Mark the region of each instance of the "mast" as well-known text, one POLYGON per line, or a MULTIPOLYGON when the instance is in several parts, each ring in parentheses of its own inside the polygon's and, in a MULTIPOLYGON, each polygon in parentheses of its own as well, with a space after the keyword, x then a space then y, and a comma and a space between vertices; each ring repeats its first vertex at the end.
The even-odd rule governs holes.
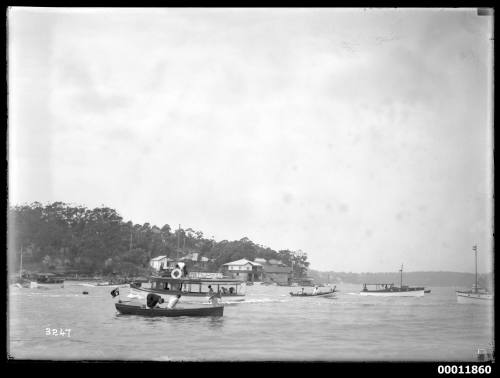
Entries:
POLYGON ((474 250, 475 254, 475 293, 477 293, 478 289, 477 271, 477 245, 475 245, 471 248, 474 250))
POLYGON ((401 265, 400 274, 400 286, 402 289, 402 276, 403 268, 403 264, 401 265))

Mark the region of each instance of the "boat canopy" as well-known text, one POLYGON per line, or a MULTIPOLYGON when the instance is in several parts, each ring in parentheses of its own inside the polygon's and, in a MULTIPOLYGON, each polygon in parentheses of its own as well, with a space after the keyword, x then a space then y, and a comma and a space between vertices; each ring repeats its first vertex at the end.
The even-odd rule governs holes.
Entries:
POLYGON ((220 284, 235 285, 244 284, 245 282, 241 280, 228 278, 222 278, 224 279, 217 278, 211 279, 213 278, 188 278, 184 277, 178 278, 153 276, 151 279, 152 282, 159 282, 178 283, 182 283, 201 284, 205 283, 214 284, 220 284))

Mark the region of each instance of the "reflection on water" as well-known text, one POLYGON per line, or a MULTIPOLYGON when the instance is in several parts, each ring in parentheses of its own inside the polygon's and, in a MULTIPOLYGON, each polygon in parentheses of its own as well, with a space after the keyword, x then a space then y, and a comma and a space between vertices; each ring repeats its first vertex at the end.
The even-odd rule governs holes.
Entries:
POLYGON ((477 349, 487 347, 493 338, 493 307, 456 304, 454 288, 432 288, 432 293, 421 298, 381 298, 350 295, 360 288, 354 285, 342 287, 336 297, 293 297, 289 295, 290 288, 256 285, 248 287, 246 301, 225 306, 223 317, 147 317, 117 314, 109 287, 85 287, 89 295, 81 295, 82 287, 66 285, 64 289, 43 290, 14 288, 9 292, 9 353, 16 358, 78 360, 85 359, 227 361, 291 361, 321 360, 326 361, 444 361, 475 361, 477 349), (45 328, 56 329, 71 329, 71 336, 46 336, 45 328))
POLYGON ((212 329, 220 329, 223 327, 224 323, 224 317, 210 317, 209 319, 208 326, 212 329))

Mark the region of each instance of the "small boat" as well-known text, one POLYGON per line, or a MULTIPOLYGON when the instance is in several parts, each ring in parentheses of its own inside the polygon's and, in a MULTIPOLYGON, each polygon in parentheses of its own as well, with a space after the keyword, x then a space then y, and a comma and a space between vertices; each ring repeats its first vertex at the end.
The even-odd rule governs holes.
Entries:
POLYGON ((223 316, 223 312, 224 306, 222 305, 215 306, 211 305, 198 305, 195 307, 177 307, 173 309, 161 308, 147 308, 143 305, 133 305, 122 302, 118 302, 114 304, 116 308, 121 314, 128 315, 136 315, 152 317, 169 317, 190 316, 194 317, 207 316, 223 316))
POLYGON ((482 288, 478 285, 477 272, 477 245, 472 248, 475 252, 476 267, 475 276, 475 283, 472 288, 472 289, 467 291, 459 290, 456 291, 457 301, 458 303, 463 304, 477 303, 478 304, 493 304, 494 300, 494 295, 484 288, 482 288))
POLYGON ((30 282, 30 288, 52 289, 53 288, 64 288, 64 284, 65 278, 52 273, 36 273, 30 276, 36 280, 30 282))
POLYGON ((328 292, 309 293, 305 292, 296 292, 298 293, 290 292, 291 297, 292 296, 301 297, 306 297, 321 296, 326 297, 330 296, 335 295, 336 291, 336 287, 334 287, 328 292))

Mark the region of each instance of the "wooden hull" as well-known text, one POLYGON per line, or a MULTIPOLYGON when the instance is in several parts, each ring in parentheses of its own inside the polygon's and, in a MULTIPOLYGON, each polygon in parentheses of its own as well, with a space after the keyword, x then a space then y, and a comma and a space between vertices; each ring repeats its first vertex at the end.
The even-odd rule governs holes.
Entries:
POLYGON ((466 292, 456 291, 457 301, 458 303, 463 304, 493 304, 494 300, 493 295, 491 294, 480 293, 466 292))
MULTIPOLYGON (((173 291, 160 290, 145 288, 140 288, 131 284, 128 296, 130 298, 146 298, 147 294, 152 293, 160 295, 167 303, 170 299, 180 293, 183 302, 192 303, 208 303, 209 296, 204 293, 193 293, 173 291)), ((245 300, 245 295, 227 295, 221 294, 222 299, 219 299, 219 302, 224 303, 234 303, 241 302, 245 300)))
POLYGON ((359 294, 362 296, 369 296, 390 297, 420 297, 424 296, 424 290, 410 290, 408 291, 361 291, 359 294))
POLYGON ((121 314, 128 315, 135 315, 151 317, 173 317, 188 316, 192 317, 215 316, 223 316, 223 306, 186 307, 180 307, 172 309, 160 308, 155 308, 151 309, 140 306, 121 303, 115 303, 115 307, 121 314))

